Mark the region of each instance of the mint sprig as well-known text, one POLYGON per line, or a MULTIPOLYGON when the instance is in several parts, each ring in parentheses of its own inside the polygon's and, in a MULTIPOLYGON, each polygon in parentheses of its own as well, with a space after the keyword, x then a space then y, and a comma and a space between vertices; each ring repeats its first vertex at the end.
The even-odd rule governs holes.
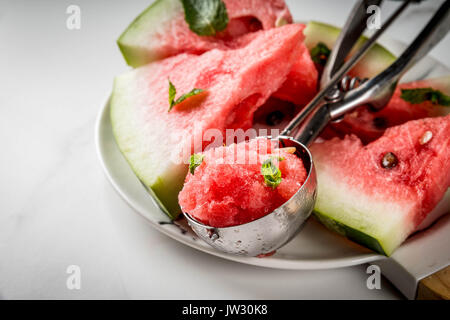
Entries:
POLYGON ((201 36, 213 36, 218 32, 224 30, 227 26, 229 20, 225 3, 221 0, 181 0, 184 8, 185 15, 185 19, 188 24, 191 31, 201 36))
POLYGON ((196 168, 201 165, 202 161, 203 163, 204 155, 202 154, 193 154, 192 156, 191 154, 190 161, 189 170, 192 175, 194 174, 196 168))
POLYGON ((279 167, 275 165, 274 161, 278 158, 278 161, 282 161, 285 159, 281 157, 276 158, 276 157, 271 156, 271 157, 267 159, 262 163, 261 170, 261 174, 263 175, 265 184, 270 187, 275 188, 280 184, 282 180, 281 173, 279 167))
POLYGON ((322 66, 325 66, 326 63, 331 52, 331 51, 327 46, 327 45, 322 42, 318 42, 316 46, 310 50, 310 54, 313 61, 313 62, 322 66))
POLYGON ((183 94, 177 99, 175 101, 176 92, 177 92, 175 87, 169 78, 168 83, 169 81, 169 107, 168 112, 170 112, 174 106, 182 102, 190 97, 198 94, 204 91, 203 89, 195 88, 190 91, 190 92, 183 94))
POLYGON ((405 89, 401 89, 401 97, 403 100, 412 104, 418 104, 422 103, 426 101, 431 101, 432 104, 445 106, 450 106, 450 97, 438 90, 434 90, 431 86, 426 88, 405 89))

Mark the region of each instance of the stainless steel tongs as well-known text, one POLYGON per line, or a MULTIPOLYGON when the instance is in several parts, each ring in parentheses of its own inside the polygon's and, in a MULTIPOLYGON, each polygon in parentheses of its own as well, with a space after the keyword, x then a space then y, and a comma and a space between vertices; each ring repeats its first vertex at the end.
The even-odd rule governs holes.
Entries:
POLYGON ((321 90, 305 108, 291 121, 280 135, 290 135, 306 145, 312 142, 326 125, 330 121, 341 119, 345 114, 364 104, 370 105, 373 109, 378 110, 384 107, 390 99, 401 76, 413 65, 430 51, 450 30, 450 0, 445 1, 427 24, 415 39, 395 62, 386 69, 372 79, 365 79, 351 78, 345 75, 364 55, 402 12, 414 1, 410 0, 404 1, 375 34, 363 44, 361 48, 345 62, 345 59, 366 28, 367 18, 367 8, 372 5, 380 5, 384 0, 360 0, 354 7, 331 52, 323 73, 321 83, 321 90))

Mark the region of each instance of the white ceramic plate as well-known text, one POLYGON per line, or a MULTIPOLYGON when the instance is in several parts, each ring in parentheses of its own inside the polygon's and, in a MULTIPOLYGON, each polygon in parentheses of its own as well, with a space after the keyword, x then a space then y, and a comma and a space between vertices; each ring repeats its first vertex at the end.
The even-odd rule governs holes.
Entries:
MULTIPOLYGON (((210 254, 231 260, 248 264, 274 268, 289 269, 322 269, 342 267, 365 263, 386 258, 329 231, 311 217, 300 234, 288 244, 276 252, 273 256, 264 258, 244 257, 221 253, 215 250, 199 239, 195 235, 183 221, 181 227, 173 224, 167 224, 170 220, 155 204, 152 198, 134 174, 116 145, 111 128, 109 113, 109 97, 104 103, 99 113, 96 125, 96 144, 99 157, 107 177, 116 190, 131 207, 143 216, 158 230, 172 238, 187 245, 210 254)), ((405 75, 402 80, 403 82, 420 79, 435 77, 450 73, 446 67, 431 57, 426 57, 405 75)), ((396 55, 400 54, 405 46, 400 42, 385 38, 379 42, 396 55)))

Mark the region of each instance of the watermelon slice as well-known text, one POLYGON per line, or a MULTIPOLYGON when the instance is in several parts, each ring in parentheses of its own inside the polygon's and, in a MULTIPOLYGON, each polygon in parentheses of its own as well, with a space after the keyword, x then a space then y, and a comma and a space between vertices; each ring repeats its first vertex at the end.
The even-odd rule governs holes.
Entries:
POLYGON ((197 152, 207 144, 201 138, 208 128, 220 133, 226 128, 247 128, 251 126, 253 113, 274 92, 280 87, 301 53, 302 26, 292 24, 260 32, 244 47, 233 50, 211 50, 202 55, 182 54, 138 68, 116 78, 110 104, 113 131, 119 147, 139 178, 158 199, 171 217, 175 218, 180 211, 177 200, 178 193, 181 189, 187 170, 187 165, 191 152, 197 152), (205 90, 204 94, 189 98, 168 112, 168 77, 179 93, 185 93, 194 88, 200 88, 205 90), (200 145, 195 149, 192 145, 193 137, 200 138, 200 145))
POLYGON ((450 116, 416 120, 387 129, 383 136, 364 147, 357 136, 348 136, 343 140, 336 138, 320 143, 313 144, 311 148, 318 175, 318 196, 315 208, 316 216, 329 228, 359 243, 380 253, 389 255, 416 229, 443 197, 450 185, 450 116))
POLYGON ((217 48, 223 49, 227 47, 228 42, 241 35, 261 29, 266 29, 292 22, 292 18, 284 0, 257 1, 251 0, 224 0, 227 10, 229 21, 227 28, 215 37, 200 36, 191 31, 184 17, 184 10, 180 0, 157 0, 144 11, 130 24, 117 41, 124 58, 130 66, 137 67, 151 62, 182 53, 190 53, 199 54, 217 48))
POLYGON ((404 123, 410 120, 414 120, 427 117, 433 117, 446 115, 450 113, 450 108, 433 104, 429 101, 418 104, 412 104, 401 99, 401 89, 427 88, 429 87, 438 90, 450 96, 450 76, 440 77, 441 78, 423 80, 399 85, 396 90, 392 98, 385 108, 377 112, 371 111, 368 107, 364 106, 345 116, 341 122, 332 125, 341 135, 351 133, 356 134, 364 143, 368 143, 380 137, 385 132, 386 128, 404 123))

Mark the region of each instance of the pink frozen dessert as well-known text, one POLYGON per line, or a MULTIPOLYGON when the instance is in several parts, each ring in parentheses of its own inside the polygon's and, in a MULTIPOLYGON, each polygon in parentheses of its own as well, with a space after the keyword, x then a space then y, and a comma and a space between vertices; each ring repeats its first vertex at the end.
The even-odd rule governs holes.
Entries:
POLYGON ((243 224, 267 215, 291 198, 303 184, 307 176, 302 160, 294 154, 296 148, 278 148, 277 143, 268 139, 261 138, 208 150, 200 154, 194 154, 191 158, 190 171, 187 175, 183 189, 179 194, 179 202, 183 210, 199 221, 213 227, 225 227, 243 224))

